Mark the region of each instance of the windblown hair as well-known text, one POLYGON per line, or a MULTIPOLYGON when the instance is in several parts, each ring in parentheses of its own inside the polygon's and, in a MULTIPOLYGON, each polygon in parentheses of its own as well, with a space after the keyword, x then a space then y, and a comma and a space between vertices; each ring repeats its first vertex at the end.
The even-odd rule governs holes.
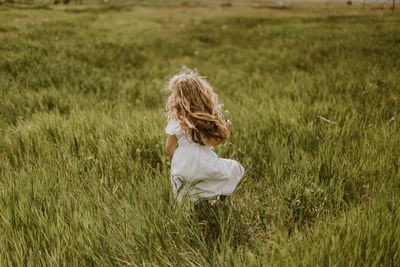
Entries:
POLYGON ((198 75, 198 73, 187 68, 183 68, 182 72, 172 77, 169 83, 168 90, 172 92, 167 101, 166 107, 168 114, 168 119, 173 119, 179 121, 181 126, 190 136, 193 142, 201 145, 205 145, 204 139, 215 138, 219 140, 224 140, 230 135, 221 118, 221 105, 218 104, 218 97, 213 91, 210 85, 206 82, 205 78, 198 75))

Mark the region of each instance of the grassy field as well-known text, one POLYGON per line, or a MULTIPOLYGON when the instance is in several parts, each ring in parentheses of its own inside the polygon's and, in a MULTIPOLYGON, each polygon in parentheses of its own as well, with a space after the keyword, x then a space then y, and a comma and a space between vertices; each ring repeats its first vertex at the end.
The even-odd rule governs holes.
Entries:
POLYGON ((274 9, 237 1, 231 8, 211 2, 174 2, 167 7, 160 2, 141 2, 127 4, 89 5, 1 4, 0 12, 0 266, 43 265, 236 266, 361 266, 392 266, 400 264, 400 121, 400 16, 398 12, 357 7, 295 4, 294 8, 274 9), (183 66, 194 68, 207 77, 224 104, 224 115, 234 123, 233 136, 215 150, 220 156, 236 159, 247 169, 244 178, 225 208, 213 209, 205 202, 196 207, 189 203, 179 206, 175 201, 169 181, 169 161, 164 149, 166 120, 164 106, 167 95, 162 89, 167 80, 183 66), (328 123, 316 116, 322 116, 337 123, 328 123))

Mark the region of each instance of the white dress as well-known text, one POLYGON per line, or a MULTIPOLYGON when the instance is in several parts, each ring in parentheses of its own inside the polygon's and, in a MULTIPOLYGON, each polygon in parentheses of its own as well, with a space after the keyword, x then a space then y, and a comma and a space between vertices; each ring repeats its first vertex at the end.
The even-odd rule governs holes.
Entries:
POLYGON ((190 199, 196 201, 200 199, 205 199, 220 195, 230 195, 238 184, 244 173, 244 169, 241 164, 234 160, 219 158, 216 153, 212 151, 212 145, 202 146, 192 141, 190 135, 181 128, 180 122, 173 120, 169 120, 168 124, 165 130, 167 134, 176 136, 178 140, 178 147, 175 152, 171 164, 171 181, 174 192, 179 202, 185 194, 190 199))

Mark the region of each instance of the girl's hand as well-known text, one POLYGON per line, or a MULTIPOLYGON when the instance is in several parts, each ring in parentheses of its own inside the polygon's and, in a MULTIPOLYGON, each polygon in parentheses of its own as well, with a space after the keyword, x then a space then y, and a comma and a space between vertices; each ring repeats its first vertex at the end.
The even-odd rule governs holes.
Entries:
POLYGON ((233 129, 233 125, 231 121, 230 120, 226 120, 225 127, 226 125, 227 130, 231 133, 233 129))
MULTIPOLYGON (((208 144, 215 147, 216 146, 220 144, 224 141, 224 139, 211 137, 211 138, 208 139, 208 144)), ((224 125, 229 132, 229 135, 232 132, 233 126, 232 122, 230 120, 226 120, 224 125)))

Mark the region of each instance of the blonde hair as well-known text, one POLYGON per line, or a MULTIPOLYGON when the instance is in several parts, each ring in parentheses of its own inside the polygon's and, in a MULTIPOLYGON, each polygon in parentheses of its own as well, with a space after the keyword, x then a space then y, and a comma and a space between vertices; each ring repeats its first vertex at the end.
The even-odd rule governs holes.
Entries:
POLYGON ((168 116, 168 119, 173 119, 179 121, 181 126, 190 136, 194 143, 205 145, 203 138, 215 138, 221 140, 225 139, 230 135, 221 119, 221 105, 218 104, 218 96, 213 91, 210 85, 206 82, 205 78, 200 76, 197 72, 184 67, 181 72, 170 79, 168 89, 171 93, 167 101, 166 107, 168 116))

